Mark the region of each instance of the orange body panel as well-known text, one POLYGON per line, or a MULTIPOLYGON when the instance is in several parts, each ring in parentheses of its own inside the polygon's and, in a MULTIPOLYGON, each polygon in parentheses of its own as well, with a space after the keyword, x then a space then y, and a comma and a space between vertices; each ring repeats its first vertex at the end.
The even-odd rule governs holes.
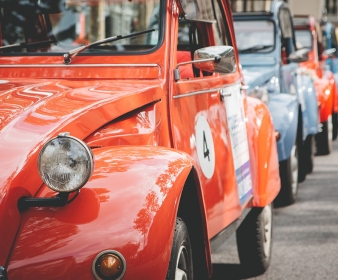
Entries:
MULTIPOLYGON (((175 218, 182 186, 192 167, 192 163, 186 154, 163 148, 127 146, 121 147, 95 149, 96 167, 91 179, 72 203, 62 208, 42 208, 30 209, 22 215, 19 233, 9 260, 8 273, 9 279, 19 279, 23 274, 25 279, 35 279, 37 269, 41 278, 48 279, 52 274, 54 279, 77 279, 80 274, 82 279, 92 279, 91 263, 97 253, 108 248, 114 248, 123 254, 133 269, 127 270, 124 279, 164 279, 169 261, 175 218)), ((36 197, 47 197, 52 195, 48 188, 43 187, 36 197)))
POLYGON ((252 175, 254 184, 254 193, 253 206, 262 207, 272 202, 274 198, 279 193, 279 167, 275 164, 278 159, 275 131, 272 125, 272 120, 267 107, 256 99, 251 97, 247 97, 246 111, 248 120, 253 120, 247 122, 248 137, 251 155, 250 153, 251 166, 253 166, 252 175))
MULTIPOLYGON (((316 24, 315 19, 311 16, 309 16, 307 30, 311 31, 312 37, 312 48, 309 52, 308 57, 309 57, 308 61, 300 63, 300 66, 304 68, 302 70, 310 75, 314 81, 314 85, 316 90, 318 102, 320 118, 320 122, 325 122, 333 112, 337 112, 338 106, 338 99, 336 87, 336 83, 332 72, 325 69, 325 64, 318 55, 317 37, 316 28, 316 24)), ((295 26, 296 30, 304 30, 305 27, 295 26)))
MULTIPOLYGON (((265 105, 257 99, 249 98, 241 88, 243 80, 240 67, 230 74, 206 74, 201 72, 201 77, 185 77, 175 82, 173 71, 177 64, 178 26, 179 10, 174 1, 167 1, 163 39, 158 48, 141 55, 80 55, 75 57, 70 65, 64 65, 62 55, 0 55, 0 225, 0 266, 6 267, 10 279, 36 279, 38 270, 39 278, 46 279, 52 276, 56 279, 93 279, 91 268, 93 260, 99 252, 108 249, 119 250, 127 260, 127 271, 123 279, 164 279, 168 268, 176 217, 183 189, 189 175, 194 178, 202 222, 206 264, 210 275, 212 270, 210 248, 210 240, 242 215, 244 208, 263 207, 272 202, 280 189, 278 162, 274 130, 270 115, 265 105), (85 142, 93 150, 95 166, 93 175, 74 200, 64 207, 35 207, 20 213, 17 206, 19 199, 24 196, 41 198, 52 197, 56 194, 44 185, 38 173, 37 160, 39 152, 45 143, 62 132, 67 132, 85 142), (247 167, 253 191, 241 196, 236 166, 236 158, 232 135, 233 125, 229 120, 230 100, 220 96, 223 89, 228 90, 243 103, 244 133, 236 137, 247 141, 248 157, 247 167), (199 156, 197 136, 200 120, 206 121, 210 130, 215 160, 214 168, 209 175, 199 156)), ((226 23, 238 61, 229 3, 221 1, 227 19, 226 23)), ((206 33, 202 39, 210 44, 215 44, 211 24, 201 23, 206 33)))

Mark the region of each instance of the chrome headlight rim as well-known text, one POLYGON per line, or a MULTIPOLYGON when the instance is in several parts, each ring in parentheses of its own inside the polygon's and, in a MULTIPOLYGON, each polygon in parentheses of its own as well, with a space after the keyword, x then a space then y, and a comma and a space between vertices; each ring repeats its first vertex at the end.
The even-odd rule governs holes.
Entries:
POLYGON ((268 104, 270 99, 268 90, 264 87, 262 87, 256 86, 256 87, 248 91, 248 95, 259 100, 260 100, 267 105, 268 104))
POLYGON ((52 190, 56 192, 63 193, 69 193, 77 191, 80 189, 87 183, 91 176, 93 172, 94 168, 94 157, 92 152, 85 142, 73 136, 71 136, 69 132, 64 132, 46 142, 41 149, 38 156, 38 170, 40 177, 46 186, 52 190), (41 169, 41 159, 43 155, 43 153, 50 144, 57 139, 61 139, 59 138, 66 138, 70 140, 70 141, 74 141, 81 146, 87 156, 88 160, 89 167, 85 177, 83 178, 82 183, 78 184, 76 187, 69 190, 64 190, 55 187, 51 184, 49 182, 45 177, 41 169))

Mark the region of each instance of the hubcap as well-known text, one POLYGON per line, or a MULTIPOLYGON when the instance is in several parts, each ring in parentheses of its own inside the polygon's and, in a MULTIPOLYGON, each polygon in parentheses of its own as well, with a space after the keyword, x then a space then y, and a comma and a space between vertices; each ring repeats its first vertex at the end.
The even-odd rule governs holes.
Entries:
POLYGON ((298 149, 296 145, 294 145, 291 152, 291 165, 292 181, 291 183, 292 187, 292 191, 293 195, 296 195, 298 186, 298 149))
POLYGON ((183 245, 181 245, 179 252, 176 268, 175 276, 175 280, 188 280, 188 257, 188 253, 186 247, 183 245))
POLYGON ((267 260, 270 256, 270 252, 272 236, 272 208, 271 204, 266 206, 265 206, 262 212, 263 232, 263 249, 265 257, 267 260))

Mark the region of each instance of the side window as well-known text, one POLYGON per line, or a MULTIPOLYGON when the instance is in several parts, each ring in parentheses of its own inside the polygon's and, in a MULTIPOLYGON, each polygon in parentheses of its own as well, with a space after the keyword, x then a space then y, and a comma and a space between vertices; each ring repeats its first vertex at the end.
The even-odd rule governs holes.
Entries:
POLYGON ((284 51, 287 58, 292 52, 296 50, 294 37, 293 26, 291 19, 290 13, 288 9, 282 8, 279 12, 278 19, 279 17, 279 23, 282 35, 281 40, 282 40, 281 45, 282 43, 282 57, 284 51))
MULTIPOLYGON (((203 36, 206 32, 205 26, 203 22, 194 21, 188 20, 180 20, 179 23, 178 34, 177 57, 177 63, 187 62, 193 60, 194 53, 196 50, 207 46, 207 36, 203 36)), ((189 78, 200 77, 201 75, 200 70, 199 70, 191 64, 190 64, 180 66, 181 76, 184 79, 189 78)))
POLYGON ((216 20, 216 22, 213 26, 216 44, 217 45, 227 45, 232 46, 232 44, 230 34, 226 24, 226 18, 222 8, 221 9, 221 4, 219 0, 212 0, 214 12, 214 16, 216 20))
MULTIPOLYGON (((230 34, 227 27, 225 15, 221 5, 221 0, 183 0, 182 3, 183 8, 186 13, 186 19, 179 20, 178 35, 177 58, 177 63, 187 62, 193 60, 194 52, 198 49, 215 44, 210 39, 209 32, 213 31, 216 46, 217 45, 232 45, 230 34)), ((181 79, 188 79, 212 75, 212 73, 201 71, 192 64, 180 65, 181 79)))

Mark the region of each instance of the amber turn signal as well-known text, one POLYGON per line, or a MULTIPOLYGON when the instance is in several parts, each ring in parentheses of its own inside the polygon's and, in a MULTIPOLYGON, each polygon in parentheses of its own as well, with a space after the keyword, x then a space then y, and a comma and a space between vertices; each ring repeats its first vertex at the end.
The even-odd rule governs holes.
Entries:
POLYGON ((119 252, 112 250, 106 250, 97 255, 93 263, 92 269, 94 277, 98 280, 118 280, 122 278, 125 273, 126 269, 126 263, 124 258, 119 252))

